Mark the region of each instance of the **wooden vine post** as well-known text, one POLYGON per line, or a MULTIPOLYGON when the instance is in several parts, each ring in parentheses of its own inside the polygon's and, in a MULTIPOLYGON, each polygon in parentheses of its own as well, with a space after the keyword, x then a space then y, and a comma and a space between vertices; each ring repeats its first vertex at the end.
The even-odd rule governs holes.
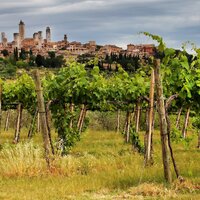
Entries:
POLYGON ((77 124, 77 128, 79 131, 81 122, 82 119, 85 106, 83 103, 81 106, 81 110, 79 116, 77 124))
POLYGON ((120 110, 118 108, 117 113, 117 121, 116 132, 119 133, 120 131, 120 110))
POLYGON ((167 126, 168 140, 168 144, 171 157, 174 168, 177 178, 181 181, 185 180, 179 175, 179 173, 176 163, 173 152, 172 148, 170 135, 171 131, 171 126, 170 119, 168 114, 168 110, 172 103, 172 101, 178 97, 178 94, 175 94, 171 96, 166 100, 165 107, 166 116, 167 126))
POLYGON ((9 109, 7 112, 5 123, 4 131, 8 131, 9 125, 10 111, 9 109))
POLYGON ((44 101, 43 92, 40 79, 39 71, 37 70, 36 69, 33 73, 35 80, 36 91, 37 97, 38 111, 40 118, 41 129, 43 140, 43 144, 45 152, 45 157, 48 168, 50 167, 50 157, 49 159, 50 153, 49 140, 48 135, 47 120, 46 116, 45 105, 44 101))
POLYGON ((37 116, 37 132, 40 133, 40 115, 38 111, 37 116))
POLYGON ((130 140, 130 132, 131 118, 131 112, 128 111, 127 116, 127 125, 126 138, 126 139, 127 144, 130 140))
POLYGON ((135 119, 136 117, 135 122, 135 132, 138 133, 139 131, 140 117, 140 112, 141 108, 140 104, 140 100, 139 99, 136 105, 136 109, 135 116, 136 116, 135 119))
POLYGON ((50 106, 52 103, 51 99, 46 105, 46 118, 47 124, 48 134, 51 150, 51 151, 54 156, 55 153, 53 144, 51 134, 50 122, 51 120, 50 106))
POLYGON ((20 102, 17 106, 17 114, 16 125, 14 138, 13 143, 15 143, 15 144, 19 142, 20 136, 21 127, 22 115, 22 105, 20 102))
POLYGON ((73 118, 74 112, 74 105, 72 102, 70 105, 70 115, 71 115, 69 124, 69 128, 72 129, 73 127, 73 120, 74 116, 73 118))
POLYGON ((167 122, 166 118, 164 101, 163 90, 161 77, 160 72, 160 60, 158 59, 156 59, 154 64, 155 76, 155 80, 157 101, 157 105, 159 117, 160 125, 160 131, 162 150, 162 157, 164 170, 164 174, 165 180, 169 183, 171 183, 172 180, 170 168, 170 160, 168 144, 167 122))
POLYGON ((124 131, 125 142, 128 143, 130 140, 130 132, 131 118, 131 112, 129 111, 127 111, 125 124, 124 131))
POLYGON ((79 130, 78 128, 79 134, 81 134, 84 122, 86 116, 87 110, 86 105, 84 105, 83 111, 80 123, 79 130))
POLYGON ((183 105, 178 111, 176 122, 175 128, 176 127, 178 130, 180 127, 180 120, 183 107, 183 105))
POLYGON ((189 121, 190 107, 190 105, 187 109, 187 111, 185 117, 184 123, 182 131, 182 134, 183 138, 186 138, 187 130, 188 125, 189 121))
POLYGON ((33 131, 35 125, 35 121, 38 114, 38 109, 36 109, 36 110, 33 117, 32 118, 30 128, 29 126, 28 138, 31 138, 32 137, 33 131))
POLYGON ((147 136, 146 149, 145 154, 146 152, 145 159, 145 164, 147 165, 151 164, 152 158, 152 154, 151 156, 152 150, 152 134, 153 120, 154 108, 153 110, 154 104, 154 92, 155 82, 154 69, 152 69, 151 76, 150 93, 149 101, 150 100, 149 106, 150 105, 148 117, 148 129, 147 136))

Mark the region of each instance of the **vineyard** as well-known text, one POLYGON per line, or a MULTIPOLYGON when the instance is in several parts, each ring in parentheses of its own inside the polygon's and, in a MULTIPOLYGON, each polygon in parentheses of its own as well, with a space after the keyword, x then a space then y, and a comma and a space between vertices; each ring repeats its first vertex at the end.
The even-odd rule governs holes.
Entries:
MULTIPOLYGON (((142 65, 135 73, 128 73, 118 64, 116 72, 100 72, 96 58, 89 64, 94 66, 91 70, 86 69, 84 64, 73 62, 68 63, 56 73, 41 74, 38 69, 20 74, 15 80, 0 79, 0 129, 4 138, 9 131, 9 140, 1 139, 0 164, 6 163, 7 169, 0 169, 2 180, 8 176, 14 177, 19 176, 25 177, 44 176, 50 177, 54 175, 69 176, 73 174, 86 176, 92 170, 105 168, 106 165, 113 165, 117 174, 116 163, 127 172, 123 186, 118 185, 113 189, 120 189, 132 187, 137 183, 156 182, 175 186, 187 193, 199 195, 200 183, 200 172, 198 168, 200 141, 200 50, 193 45, 194 55, 188 54, 184 45, 182 51, 167 48, 161 37, 147 33, 143 33, 159 43, 154 57, 141 61, 142 65), (95 141, 89 141, 96 138, 98 133, 102 140, 102 148, 104 148, 103 142, 108 142, 112 147, 105 160, 101 160, 104 150, 97 146, 93 151, 96 157, 90 157, 91 167, 87 164, 79 170, 78 166, 88 160, 88 155, 82 156, 82 161, 73 159, 71 156, 78 154, 82 155, 84 150, 80 148, 82 141, 88 149, 95 141), (114 113, 113 132, 104 134, 94 131, 96 135, 92 134, 91 124, 94 120, 96 112, 101 113, 114 113), (183 159, 186 152, 190 151, 185 158, 194 158, 194 169, 188 169, 196 179, 189 180, 186 170, 180 165, 181 153, 177 153, 179 148, 183 151, 183 159), (25 166, 19 169, 13 164, 9 166, 9 156, 15 158, 21 157, 25 166), (128 176, 132 166, 136 173, 137 182, 132 175, 128 176), (145 174, 144 181, 138 181, 141 177, 139 173, 145 174), (126 157, 128 164, 123 159, 120 155, 126 157), (143 172, 138 172, 137 166, 141 168, 143 172), (26 122, 21 122, 26 114, 26 122), (13 119, 13 127, 8 127, 13 119), (37 133, 41 132, 41 139, 37 133), (182 183, 184 189, 180 188, 182 183), (65 165, 66 169, 61 167, 65 165)), ((159 187, 150 183, 149 187, 155 188, 158 199, 165 195, 159 187)), ((169 198, 177 195, 176 189, 171 189, 173 194, 169 198)), ((104 114, 99 119, 109 121, 109 118, 104 119, 104 114)), ((113 199, 118 197, 108 196, 104 198, 113 199)), ((114 173, 110 171, 110 175, 114 177, 114 173)), ((139 194, 132 191, 134 196, 139 194)), ((97 188, 103 189, 98 184, 97 188)), ((152 196, 150 191, 147 196, 152 196)), ((99 191, 95 187, 94 191, 99 191)))

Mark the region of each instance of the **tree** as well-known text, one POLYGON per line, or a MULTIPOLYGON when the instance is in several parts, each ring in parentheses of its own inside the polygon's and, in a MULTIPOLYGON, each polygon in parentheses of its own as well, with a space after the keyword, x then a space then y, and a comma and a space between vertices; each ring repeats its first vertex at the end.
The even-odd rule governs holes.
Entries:
POLYGON ((16 62, 16 66, 19 68, 27 68, 28 67, 28 63, 21 60, 20 60, 16 62))
POLYGON ((45 64, 45 59, 43 55, 42 57, 39 53, 36 57, 35 62, 38 67, 44 66, 45 64))
POLYGON ((48 54, 51 59, 55 58, 56 56, 55 52, 53 51, 49 51, 48 54))
POLYGON ((30 48, 29 55, 32 56, 33 54, 33 53, 31 49, 30 48))
POLYGON ((17 61, 18 61, 19 57, 18 52, 18 48, 16 48, 18 47, 14 48, 14 60, 17 61))
POLYGON ((0 52, 4 55, 2 56, 6 57, 10 55, 9 54, 8 50, 5 49, 0 52))
POLYGON ((27 56, 27 54, 25 50, 25 49, 22 48, 20 53, 19 56, 21 60, 26 60, 27 56))
POLYGON ((36 57, 34 55, 30 55, 29 62, 27 63, 31 66, 34 66, 35 65, 36 57))

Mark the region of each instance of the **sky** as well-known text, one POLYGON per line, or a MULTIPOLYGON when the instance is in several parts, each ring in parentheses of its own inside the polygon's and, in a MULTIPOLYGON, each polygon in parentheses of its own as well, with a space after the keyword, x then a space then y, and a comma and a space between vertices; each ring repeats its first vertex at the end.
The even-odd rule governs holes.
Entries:
POLYGON ((42 30, 44 35, 46 27, 50 26, 52 34, 52 40, 55 41, 62 40, 64 35, 67 34, 69 41, 79 41, 83 43, 93 40, 102 45, 107 44, 115 44, 126 49, 126 44, 137 44, 154 43, 151 39, 139 33, 143 31, 162 36, 168 47, 181 48, 182 44, 183 43, 188 41, 193 42, 200 47, 200 0, 5 0, 0 0, 0 32, 5 32, 9 41, 13 40, 13 33, 18 31, 18 25, 20 20, 24 21, 26 28, 26 37, 32 37, 33 33, 42 30))

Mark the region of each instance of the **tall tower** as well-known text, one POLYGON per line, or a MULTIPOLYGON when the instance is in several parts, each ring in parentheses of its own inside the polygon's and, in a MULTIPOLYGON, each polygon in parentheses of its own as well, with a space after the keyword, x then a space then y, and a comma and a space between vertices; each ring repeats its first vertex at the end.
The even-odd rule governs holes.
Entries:
POLYGON ((1 32, 1 41, 3 45, 3 47, 7 47, 7 39, 5 33, 6 32, 1 32))
POLYGON ((39 31, 38 34, 38 46, 40 50, 42 48, 43 40, 42 31, 39 31))
POLYGON ((47 27, 46 30, 46 39, 47 43, 50 42, 51 42, 51 32, 50 27, 47 27))
POLYGON ((6 38, 5 32, 1 32, 1 41, 3 44, 3 39, 6 38))
POLYGON ((38 31, 38 38, 41 43, 43 43, 43 40, 42 31, 38 31))
POLYGON ((37 42, 39 41, 39 34, 38 33, 34 33, 33 36, 34 41, 37 42))
POLYGON ((18 48, 19 50, 20 46, 20 42, 19 33, 15 33, 13 34, 14 40, 14 46, 18 48))
POLYGON ((25 36, 25 25, 23 21, 21 20, 20 19, 19 28, 19 34, 20 42, 24 40, 25 36))
POLYGON ((67 42, 68 39, 66 33, 64 36, 64 42, 66 42, 67 44, 68 40, 67 42))

